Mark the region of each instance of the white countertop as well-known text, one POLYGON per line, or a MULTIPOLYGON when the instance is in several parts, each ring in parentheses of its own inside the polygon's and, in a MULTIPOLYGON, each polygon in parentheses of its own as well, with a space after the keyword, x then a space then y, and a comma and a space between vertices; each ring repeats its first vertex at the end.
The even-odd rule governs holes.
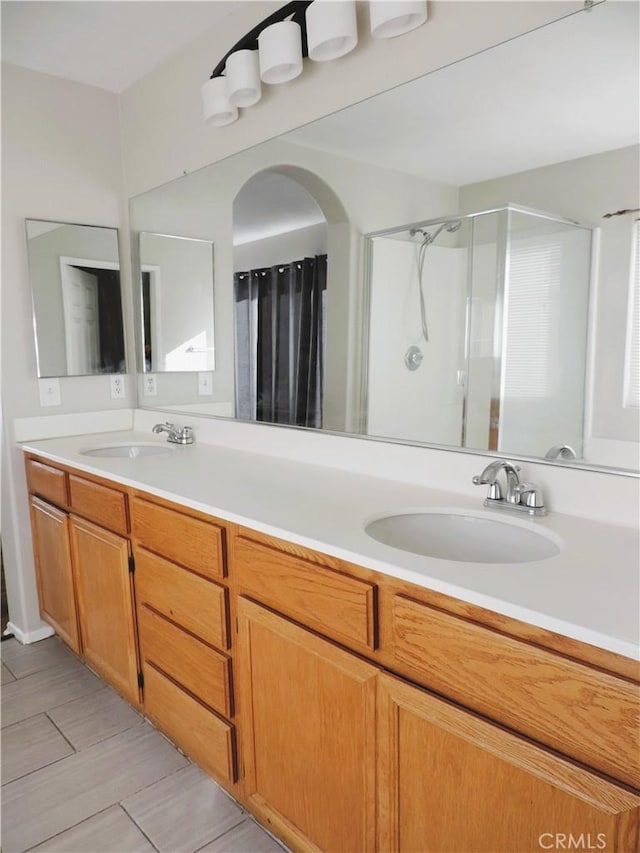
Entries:
MULTIPOLYGON (((185 505, 192 508, 399 578, 633 659, 640 659, 640 538, 637 530, 554 513, 540 519, 499 514, 499 520, 543 531, 562 547, 558 556, 531 563, 465 563, 420 556, 381 544, 364 533, 365 522, 376 516, 437 509, 453 510, 495 519, 497 512, 482 508, 482 499, 425 487, 204 443, 183 447, 172 445, 170 453, 136 458, 99 458, 82 455, 83 450, 123 443, 150 443, 149 432, 111 432, 23 443, 22 448, 49 459, 185 505)), ((157 443, 166 444, 162 435, 157 443)))

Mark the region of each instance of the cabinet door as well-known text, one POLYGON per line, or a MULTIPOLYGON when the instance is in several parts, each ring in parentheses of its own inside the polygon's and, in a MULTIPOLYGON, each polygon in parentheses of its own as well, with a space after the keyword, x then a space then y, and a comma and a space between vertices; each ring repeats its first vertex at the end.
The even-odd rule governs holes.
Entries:
POLYGON ((239 632, 239 676, 245 793, 255 812, 295 849, 336 851, 373 851, 375 846, 375 713, 377 668, 368 663, 244 598, 238 600, 239 632))
POLYGON ((132 580, 129 570, 129 552, 127 540, 90 522, 71 516, 70 522, 72 554, 76 579, 79 617, 85 660, 131 702, 135 704, 139 702, 138 664, 132 580))
POLYGON ((379 850, 384 851, 436 851, 440 853, 499 853, 567 849, 587 849, 622 852, 638 849, 639 797, 571 762, 441 699, 384 673, 379 680, 378 710, 379 716, 379 850))
POLYGON ((58 634, 76 653, 80 653, 80 642, 69 541, 69 518, 67 514, 51 506, 38 498, 32 497, 30 503, 40 609, 43 618, 52 625, 58 634))

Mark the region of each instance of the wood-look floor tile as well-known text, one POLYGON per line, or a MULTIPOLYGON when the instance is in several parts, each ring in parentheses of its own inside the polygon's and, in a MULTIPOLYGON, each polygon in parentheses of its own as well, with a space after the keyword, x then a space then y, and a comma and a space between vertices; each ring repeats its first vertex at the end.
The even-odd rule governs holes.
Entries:
POLYGON ((3 829, 3 853, 20 853, 70 828, 187 765, 187 759, 156 731, 149 724, 131 729, 6 785, 2 789, 3 829))
POLYGON ((6 784, 16 779, 50 764, 74 752, 73 748, 45 715, 39 715, 3 729, 1 738, 2 752, 2 784, 6 784))
POLYGON ((32 853, 89 853, 154 853, 154 848, 135 824, 119 805, 115 805, 32 849, 32 853))
POLYGON ((251 819, 247 818, 244 822, 200 849, 199 853, 283 853, 286 849, 274 841, 272 837, 251 819))
POLYGON ((121 803, 125 809, 161 853, 191 853, 238 824, 245 818, 246 814, 224 791, 198 768, 192 765, 177 773, 155 784, 121 803))
POLYGON ((15 676, 11 672, 4 664, 0 664, 1 678, 0 684, 3 685, 15 680, 15 676))
POLYGON ((2 660, 15 677, 19 679, 50 668, 79 661, 76 656, 59 638, 54 636, 32 644, 21 644, 14 639, 2 643, 2 660), (5 650, 5 645, 9 647, 5 650))
POLYGON ((47 714, 77 751, 83 749, 109 737, 143 723, 143 718, 111 688, 107 688, 87 695, 50 710, 47 714))
POLYGON ((75 660, 16 680, 4 686, 2 693, 2 726, 4 727, 47 711, 72 700, 104 688, 104 683, 87 669, 81 662, 75 660))

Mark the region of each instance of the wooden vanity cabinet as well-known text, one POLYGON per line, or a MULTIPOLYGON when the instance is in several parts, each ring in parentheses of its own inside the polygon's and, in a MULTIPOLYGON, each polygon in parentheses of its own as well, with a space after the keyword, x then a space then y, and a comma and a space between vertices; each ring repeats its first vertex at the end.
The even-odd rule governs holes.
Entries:
POLYGON ((317 552, 97 478, 29 457, 27 470, 41 611, 63 639, 292 849, 377 853, 538 853, 542 849, 592 849, 623 853, 640 850, 640 680, 629 660, 317 552))
MULTIPOLYGON (((568 844, 624 853, 640 849, 640 798, 637 793, 640 751, 640 691, 637 683, 419 601, 424 591, 309 550, 240 528, 232 539, 230 576, 238 597, 239 693, 246 804, 294 849, 472 853, 531 853, 568 844), (377 809, 366 799, 373 784, 376 790, 377 809), (359 828, 377 826, 375 841, 359 828), (375 772, 368 763, 369 749, 377 756, 375 772)), ((537 632, 553 648, 554 637, 537 632)))

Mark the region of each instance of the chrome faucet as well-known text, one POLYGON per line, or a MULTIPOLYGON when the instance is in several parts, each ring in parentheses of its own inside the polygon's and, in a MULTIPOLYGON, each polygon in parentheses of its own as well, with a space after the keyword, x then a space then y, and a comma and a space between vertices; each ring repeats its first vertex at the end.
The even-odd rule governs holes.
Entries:
POLYGON ((165 424, 159 423, 153 426, 152 431, 155 433, 167 432, 168 436, 167 440, 170 442, 183 445, 194 444, 193 428, 190 426, 180 427, 165 421, 165 424))
POLYGON ((556 445, 550 448, 545 454, 545 458, 550 460, 559 459, 563 460, 572 459, 577 459, 577 453, 570 445, 564 444, 566 445, 556 445))
POLYGON ((489 490, 483 505, 493 508, 513 510, 539 516, 547 514, 541 489, 534 484, 520 482, 519 475, 520 467, 506 460, 498 459, 486 466, 482 473, 473 477, 473 484, 478 485, 489 485, 489 490), (505 476, 505 483, 504 494, 497 477, 502 471, 505 476))

